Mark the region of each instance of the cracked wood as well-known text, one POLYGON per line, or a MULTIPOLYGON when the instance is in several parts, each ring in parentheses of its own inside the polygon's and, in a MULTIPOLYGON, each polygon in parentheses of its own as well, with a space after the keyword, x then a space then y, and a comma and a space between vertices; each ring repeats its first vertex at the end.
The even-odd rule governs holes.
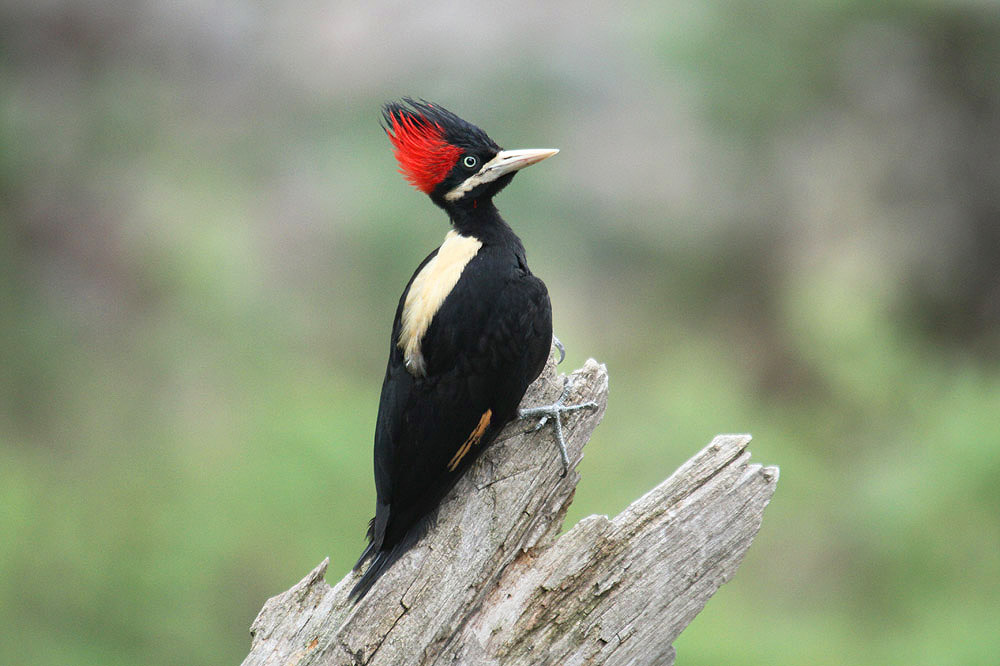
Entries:
MULTIPOLYGON (((673 641, 721 584, 731 578, 755 535, 778 478, 778 468, 749 464, 748 435, 720 435, 667 479, 614 517, 589 516, 556 539, 579 477, 575 468, 587 439, 602 418, 607 398, 607 373, 603 366, 591 360, 573 374, 574 390, 568 402, 597 401, 598 409, 578 411, 567 418, 565 434, 572 465, 568 476, 560 479, 561 465, 551 429, 527 433, 524 422, 513 422, 467 473, 442 505, 433 531, 395 565, 357 606, 348 603, 347 593, 356 578, 352 573, 331 588, 324 580, 328 558, 291 589, 269 600, 251 627, 252 649, 243 666, 270 664, 508 664, 585 663, 590 664, 673 663, 673 641)), ((529 390, 522 405, 547 404, 559 396, 563 383, 551 362, 529 390)))

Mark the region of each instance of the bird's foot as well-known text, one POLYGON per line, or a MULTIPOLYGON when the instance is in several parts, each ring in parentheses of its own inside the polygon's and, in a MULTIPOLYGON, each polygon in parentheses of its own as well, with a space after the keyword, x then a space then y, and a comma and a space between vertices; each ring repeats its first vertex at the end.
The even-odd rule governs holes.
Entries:
POLYGON ((562 415, 567 413, 589 408, 598 408, 597 402, 591 401, 570 405, 564 404, 574 385, 569 377, 564 377, 564 387, 561 395, 553 404, 519 409, 519 418, 541 417, 538 422, 532 429, 525 432, 535 432, 539 430, 551 419, 554 423, 557 444, 559 448, 563 469, 561 476, 565 477, 569 468, 569 460, 563 433, 562 415))

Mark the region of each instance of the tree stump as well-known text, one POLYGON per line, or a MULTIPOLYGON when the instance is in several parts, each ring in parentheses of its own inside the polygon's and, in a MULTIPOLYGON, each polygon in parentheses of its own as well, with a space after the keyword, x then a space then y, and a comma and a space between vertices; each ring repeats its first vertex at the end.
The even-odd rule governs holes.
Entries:
MULTIPOLYGON (((566 420, 564 432, 572 467, 564 478, 551 426, 529 433, 530 423, 514 421, 467 472, 440 507, 435 527, 388 571, 356 606, 346 598, 358 575, 350 573, 332 588, 324 581, 328 557, 291 589, 268 600, 251 627, 252 649, 243 666, 330 664, 673 664, 673 641, 720 585, 732 577, 756 533, 779 476, 777 468, 749 464, 748 435, 720 435, 673 474, 614 518, 591 515, 557 538, 580 475, 576 470, 583 447, 605 412, 608 381, 605 367, 591 360, 570 376, 574 386, 567 404, 594 400, 599 407, 575 412, 566 420)), ((551 360, 539 379, 529 388, 522 405, 551 404, 562 393, 563 381, 551 360)))

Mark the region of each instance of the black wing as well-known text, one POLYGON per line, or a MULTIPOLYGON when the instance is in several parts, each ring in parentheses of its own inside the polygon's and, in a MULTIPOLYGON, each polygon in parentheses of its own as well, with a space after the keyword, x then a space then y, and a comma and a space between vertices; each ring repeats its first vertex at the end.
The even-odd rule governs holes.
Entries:
POLYGON ((421 345, 426 367, 426 376, 413 376, 404 366, 402 353, 396 344, 406 291, 401 298, 392 335, 393 342, 382 390, 375 436, 376 515, 369 529, 369 544, 355 568, 371 557, 375 560, 352 591, 352 596, 362 597, 381 574, 424 534, 435 509, 466 468, 517 413, 517 409, 527 387, 541 373, 552 342, 551 304, 544 284, 529 272, 521 257, 486 247, 472 259, 430 323, 421 345))

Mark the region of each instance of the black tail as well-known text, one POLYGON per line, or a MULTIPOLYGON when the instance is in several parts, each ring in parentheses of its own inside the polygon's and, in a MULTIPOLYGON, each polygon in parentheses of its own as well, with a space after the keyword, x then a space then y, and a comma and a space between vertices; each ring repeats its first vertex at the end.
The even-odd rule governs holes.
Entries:
POLYGON ((416 520, 402 536, 394 535, 389 529, 388 542, 386 543, 386 528, 388 509, 386 506, 384 511, 377 511, 375 517, 369 527, 368 536, 370 542, 353 568, 356 571, 360 570, 366 560, 371 559, 371 563, 349 594, 349 598, 356 603, 363 598, 379 578, 384 573, 418 541, 426 533, 436 514, 435 511, 416 520), (395 539, 399 539, 395 543, 391 543, 395 539))
POLYGON ((384 534, 384 526, 376 535, 376 524, 377 516, 370 520, 366 536, 369 542, 365 549, 353 567, 353 571, 359 571, 365 562, 376 554, 381 547, 384 534))
POLYGON ((400 543, 388 550, 382 550, 375 553, 370 565, 349 593, 349 598, 356 603, 363 598, 381 575, 405 552, 406 548, 402 548, 400 543))

